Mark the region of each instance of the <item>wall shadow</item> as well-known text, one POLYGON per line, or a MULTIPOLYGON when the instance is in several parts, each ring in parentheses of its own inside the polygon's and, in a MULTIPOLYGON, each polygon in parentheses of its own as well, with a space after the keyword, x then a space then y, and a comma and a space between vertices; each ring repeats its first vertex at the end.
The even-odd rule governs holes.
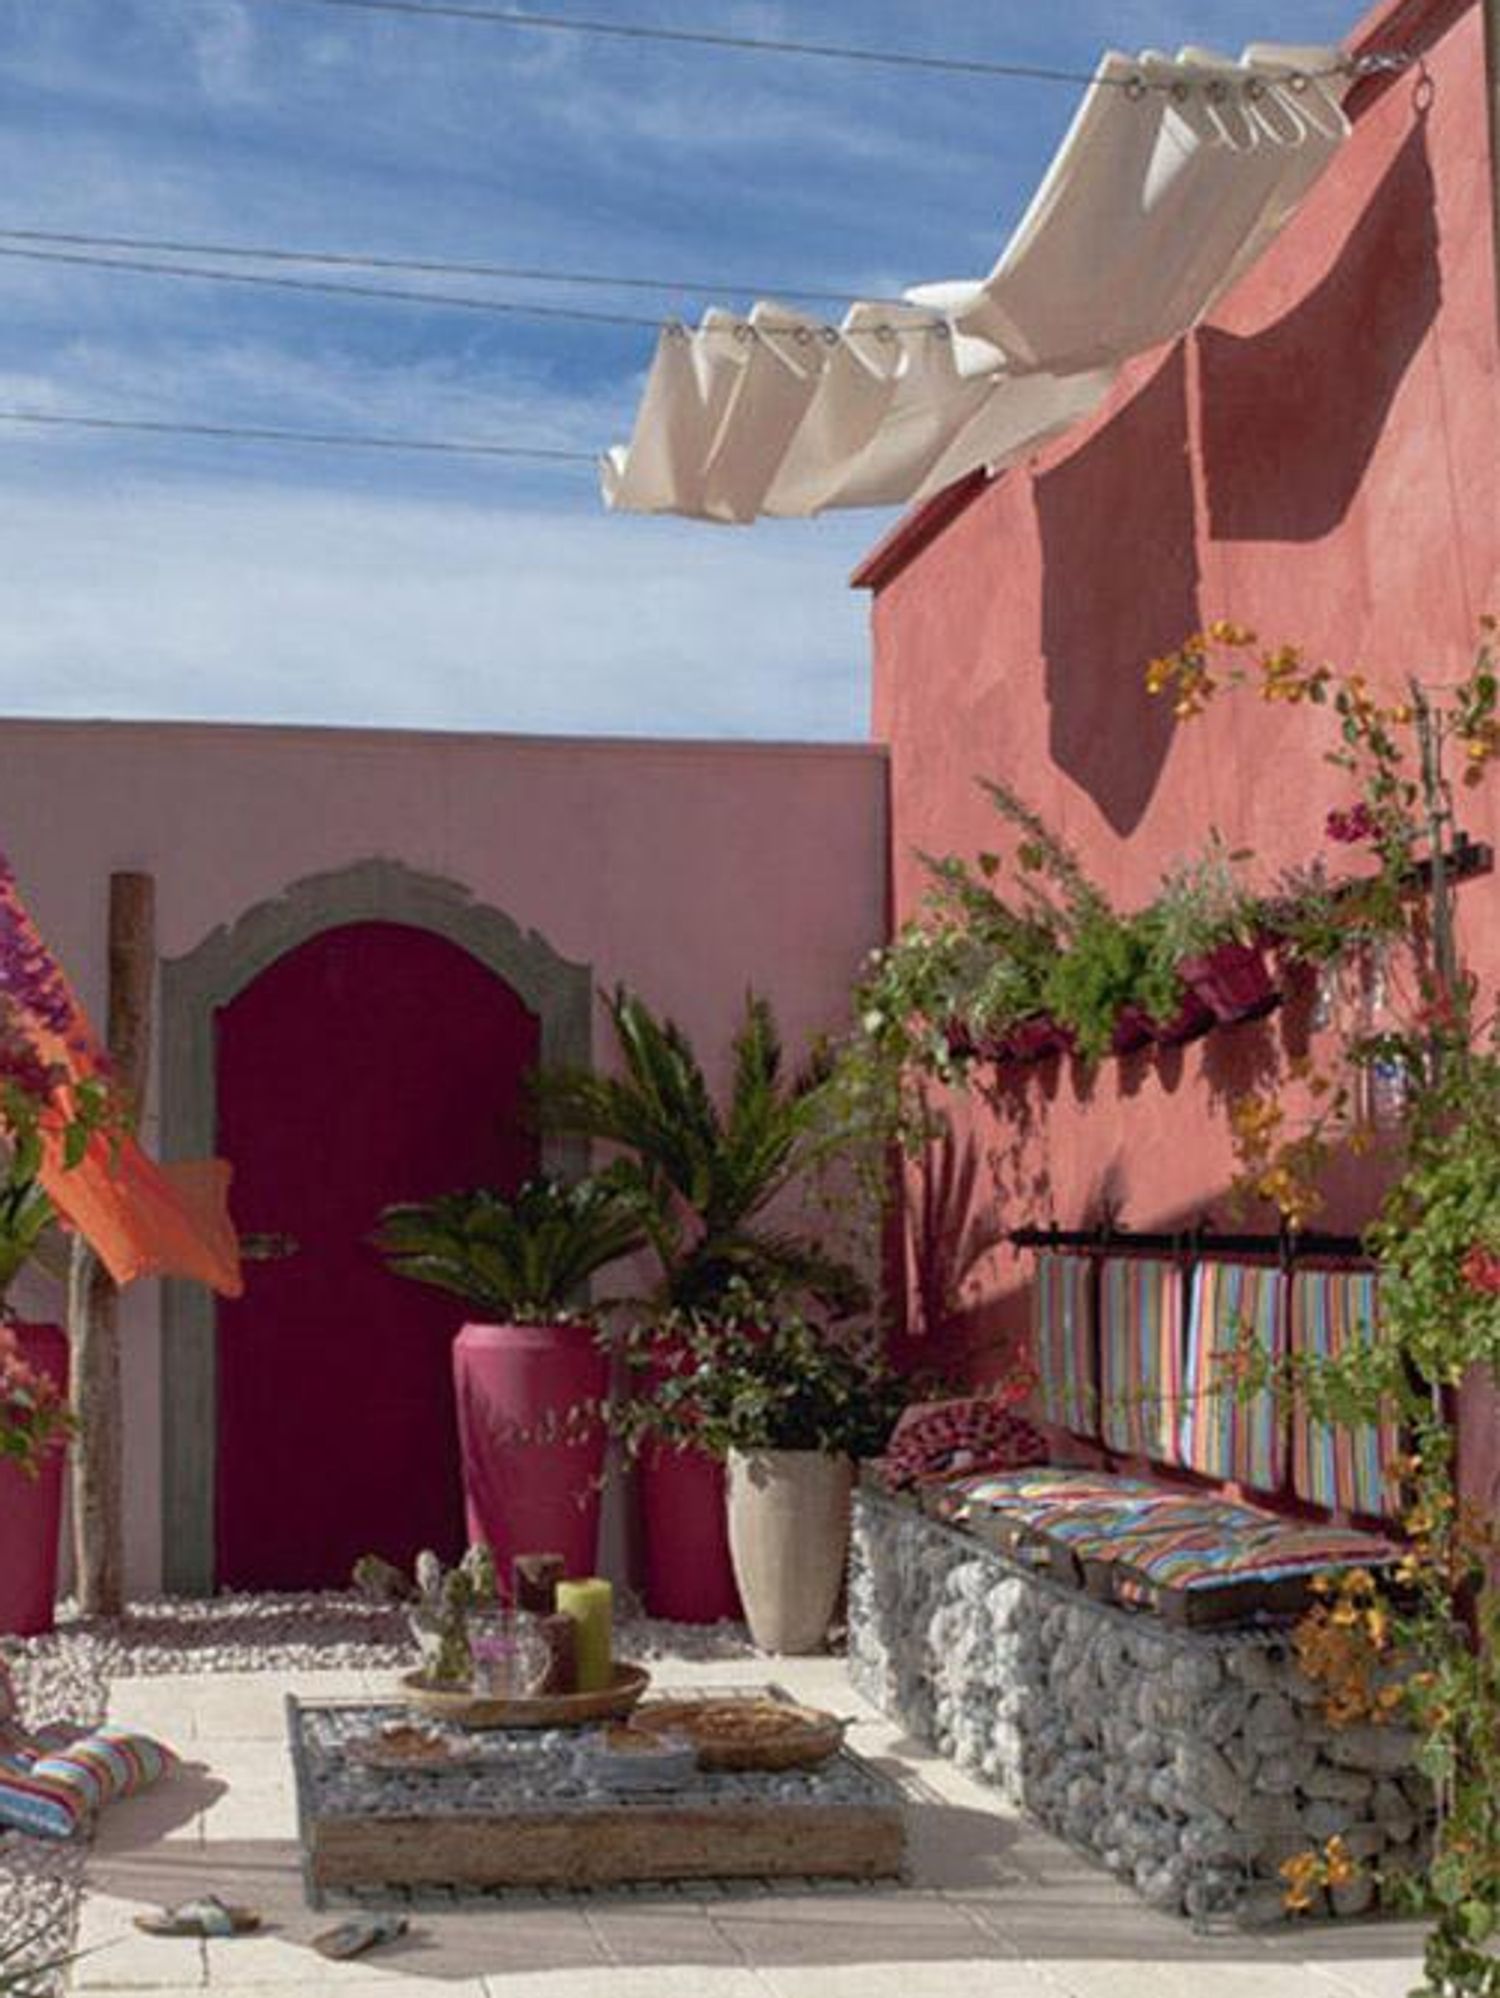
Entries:
POLYGON ((1347 513, 1385 428, 1391 404, 1440 307, 1441 289, 1435 197, 1424 126, 1418 123, 1393 160, 1334 264, 1320 282, 1280 321, 1248 338, 1206 327, 1199 331, 1203 453, 1212 537, 1219 540, 1314 541, 1328 534, 1347 513))
POLYGON ((1116 833, 1127 834, 1138 825, 1153 792, 1174 730, 1170 704, 1152 697, 1145 688, 1145 668, 1152 658, 1173 649, 1200 624, 1195 503, 1189 459, 1186 360, 1180 344, 1141 390, 1076 453, 1034 481, 1043 563, 1042 631, 1052 758, 1095 802, 1116 833))

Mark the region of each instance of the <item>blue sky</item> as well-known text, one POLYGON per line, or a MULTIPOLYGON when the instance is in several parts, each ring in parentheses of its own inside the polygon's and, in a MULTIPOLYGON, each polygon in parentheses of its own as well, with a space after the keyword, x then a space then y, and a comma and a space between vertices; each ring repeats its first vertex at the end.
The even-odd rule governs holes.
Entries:
MULTIPOLYGON (((365 15, 296 0, 0 0, 0 227, 265 244, 709 281, 712 289, 643 295, 432 278, 431 286, 655 315, 812 286, 872 294, 988 269, 1074 112, 1077 88, 550 35, 451 20, 365 15)), ((864 512, 739 530, 605 515, 589 468, 26 430, 0 423, 0 713, 223 718, 554 732, 858 739, 868 727, 867 607, 846 576, 890 519, 864 512)), ((577 326, 418 305, 302 297, 0 259, 0 407, 595 450, 626 436, 653 342, 647 328, 577 326)), ((1347 0, 932 0, 580 0, 535 11, 1089 69, 1102 48, 1342 39, 1358 16, 1347 0)))

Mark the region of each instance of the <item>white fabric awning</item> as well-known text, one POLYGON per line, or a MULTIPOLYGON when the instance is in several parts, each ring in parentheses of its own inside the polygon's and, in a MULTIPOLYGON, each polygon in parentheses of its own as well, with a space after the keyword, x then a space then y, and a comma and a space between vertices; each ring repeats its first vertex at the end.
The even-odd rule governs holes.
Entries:
POLYGON ((745 524, 762 515, 807 516, 834 507, 908 504, 929 497, 973 469, 1014 463, 1097 407, 1130 356, 1183 334, 1263 251, 1349 134, 1341 102, 1350 81, 1336 49, 1255 43, 1236 62, 1193 47, 1176 56, 1106 54, 1031 205, 987 279, 914 286, 899 303, 857 302, 837 328, 775 303, 758 303, 746 318, 714 308, 694 330, 671 324, 662 330, 629 446, 614 446, 601 463, 602 492, 609 507, 745 524))

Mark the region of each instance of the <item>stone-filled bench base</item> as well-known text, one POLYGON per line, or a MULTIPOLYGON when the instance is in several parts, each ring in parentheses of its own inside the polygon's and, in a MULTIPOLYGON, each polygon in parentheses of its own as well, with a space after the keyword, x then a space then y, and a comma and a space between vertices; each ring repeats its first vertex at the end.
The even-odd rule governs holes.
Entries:
POLYGON ((849 1591, 849 1666, 856 1689, 889 1715, 988 1781, 1048 1828, 1128 1881, 1154 1906, 1201 1919, 1220 1914, 1260 1923, 1282 1916, 1281 1863, 1338 1833, 1364 1868, 1321 1909, 1345 1917, 1365 1913, 1378 1899, 1371 1864, 1385 1874, 1418 1866, 1431 1812, 1427 1785, 1413 1768, 1414 1735, 1395 1726, 1331 1727, 1322 1716, 1320 1693, 1299 1670, 1285 1632, 1172 1630, 1152 1617, 1096 1602, 866 1485, 855 1496, 849 1591))

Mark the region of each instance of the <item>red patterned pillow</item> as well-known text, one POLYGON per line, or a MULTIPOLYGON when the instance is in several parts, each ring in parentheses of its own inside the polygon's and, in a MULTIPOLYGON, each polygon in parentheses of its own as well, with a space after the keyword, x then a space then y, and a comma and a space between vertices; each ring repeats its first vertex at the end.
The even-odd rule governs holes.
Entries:
POLYGON ((1046 1462, 1049 1447, 1039 1431, 1009 1405, 1011 1397, 978 1396, 913 1406, 902 1413, 882 1459, 886 1481, 897 1488, 926 1480, 1025 1467, 1046 1462))

